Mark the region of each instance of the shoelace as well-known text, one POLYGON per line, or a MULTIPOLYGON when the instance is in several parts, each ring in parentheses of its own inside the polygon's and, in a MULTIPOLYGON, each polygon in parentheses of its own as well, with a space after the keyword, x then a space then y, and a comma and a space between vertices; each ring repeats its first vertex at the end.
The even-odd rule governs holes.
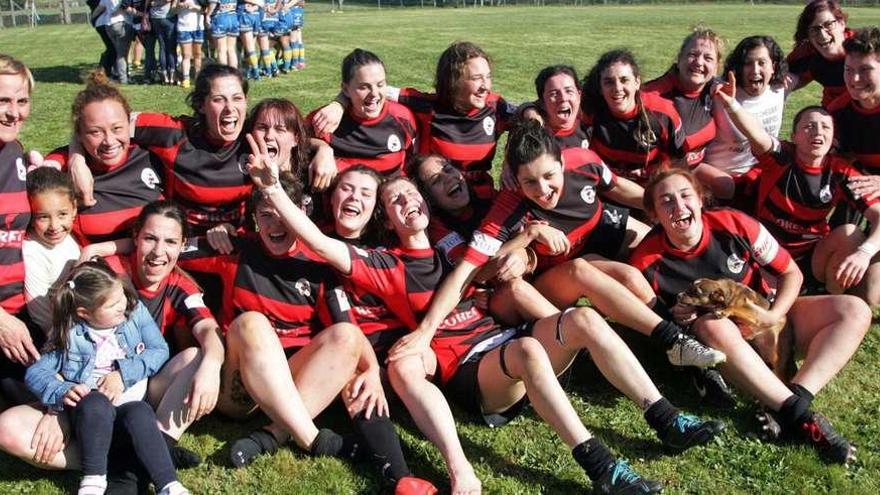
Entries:
POLYGON ((812 420, 802 424, 802 428, 806 431, 810 438, 814 443, 829 442, 817 421, 812 421, 812 420))
POLYGON ((674 419, 674 427, 681 432, 685 432, 692 428, 697 428, 702 425, 702 421, 698 418, 694 416, 686 414, 681 413, 674 419))
POLYGON ((619 478, 620 479, 628 483, 638 483, 642 478, 631 468, 627 462, 623 460, 616 461, 613 471, 611 481, 613 486, 619 478))

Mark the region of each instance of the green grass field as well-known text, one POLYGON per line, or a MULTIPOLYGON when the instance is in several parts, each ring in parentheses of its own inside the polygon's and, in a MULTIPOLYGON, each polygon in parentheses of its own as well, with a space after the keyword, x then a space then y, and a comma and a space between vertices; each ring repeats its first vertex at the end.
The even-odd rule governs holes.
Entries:
MULTIPOLYGON (((687 28, 703 20, 734 44, 748 34, 773 34, 787 52, 800 6, 690 5, 664 7, 423 9, 353 9, 342 14, 310 13, 305 30, 308 70, 252 85, 251 102, 270 96, 287 97, 307 111, 330 99, 338 90, 340 59, 354 47, 370 48, 385 60, 390 84, 430 88, 437 56, 452 40, 476 41, 494 57, 494 89, 515 102, 534 98, 533 76, 546 64, 571 63, 583 74, 603 50, 623 46, 631 48, 642 61, 643 81, 660 74, 672 61, 687 28)), ((841 432, 857 443, 859 462, 849 470, 825 466, 808 447, 762 444, 756 437, 755 406, 746 398, 734 414, 700 407, 682 375, 666 367, 665 360, 648 355, 643 341, 632 342, 664 394, 685 409, 728 422, 728 429, 713 444, 672 457, 661 449, 637 407, 607 385, 587 358, 578 361, 569 386, 571 399, 588 427, 647 476, 667 481, 670 493, 880 493, 880 387, 880 339, 874 330, 847 368, 816 398, 816 408, 826 413, 841 432)), ((181 442, 207 458, 201 467, 181 473, 182 481, 197 493, 375 493, 380 483, 370 466, 354 466, 333 460, 308 458, 294 450, 285 449, 241 471, 227 467, 227 443, 261 425, 261 418, 244 423, 210 419, 197 423, 181 442)), ((65 142, 70 132, 69 108, 74 94, 82 87, 80 78, 97 60, 101 44, 95 32, 86 26, 46 26, 0 30, 0 51, 17 56, 31 67, 37 80, 33 112, 22 138, 26 147, 46 151, 65 142)), ((477 469, 487 493, 572 493, 589 489, 589 483, 556 435, 531 411, 500 431, 462 423, 460 432, 465 450, 477 469)), ((0 453, 0 494, 69 493, 77 486, 76 473, 45 473, 0 453)), ((413 471, 448 489, 444 467, 436 449, 423 438, 398 407, 399 428, 413 471)), ((182 88, 131 85, 124 90, 134 109, 186 113, 182 88)), ((851 26, 880 25, 880 9, 848 9, 851 26)), ((789 121, 795 110, 820 98, 815 85, 791 96, 786 114, 789 121)), ((324 414, 317 422, 346 429, 341 409, 324 414)))

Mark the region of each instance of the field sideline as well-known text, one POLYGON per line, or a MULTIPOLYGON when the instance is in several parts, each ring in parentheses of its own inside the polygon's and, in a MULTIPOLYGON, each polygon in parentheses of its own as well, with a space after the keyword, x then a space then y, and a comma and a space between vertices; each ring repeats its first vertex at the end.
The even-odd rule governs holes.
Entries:
MULTIPOLYGON (((389 84, 430 89, 437 56, 453 40, 469 40, 480 44, 494 59, 494 90, 515 102, 535 99, 533 76, 545 65, 569 62, 583 75, 603 50, 622 46, 631 48, 641 61, 643 82, 658 76, 668 67, 689 27, 702 20, 722 34, 729 42, 728 52, 744 35, 772 34, 787 53, 800 6, 765 6, 692 4, 679 6, 595 7, 510 7, 471 9, 353 9, 344 13, 308 12, 305 31, 307 70, 251 85, 251 103, 270 96, 290 98, 306 113, 338 92, 340 59, 356 46, 374 51, 385 60, 389 84)), ((820 394, 815 403, 858 448, 858 462, 853 468, 826 467, 809 448, 762 444, 756 437, 755 407, 745 398, 735 413, 701 408, 682 375, 665 365, 665 358, 650 356, 642 340, 630 340, 665 396, 689 411, 726 421, 729 427, 713 444, 675 456, 664 452, 635 405, 611 388, 587 359, 579 359, 569 385, 570 398, 589 428, 646 476, 668 481, 667 493, 880 493, 880 341, 876 325, 848 367, 820 394)), ((240 471, 227 467, 227 443, 263 424, 260 418, 243 423, 211 418, 194 426, 181 442, 207 459, 199 468, 181 472, 181 480, 195 493, 378 493, 379 480, 369 465, 354 466, 334 460, 308 458, 294 449, 285 449, 240 471)), ((102 48, 98 36, 88 25, 0 29, 0 52, 12 54, 30 66, 37 80, 32 113, 21 138, 26 148, 46 152, 66 141, 70 133, 70 103, 82 85, 80 77, 94 65, 102 48)), ((587 491, 590 483, 554 433, 531 411, 500 431, 463 423, 459 430, 465 450, 475 467, 487 494, 570 493, 587 491)), ((78 474, 40 471, 0 453, 0 494, 60 494, 76 490, 78 474)), ((421 436, 398 404, 396 415, 412 471, 448 490, 444 466, 436 449, 421 436)), ((186 114, 183 89, 165 86, 127 86, 124 91, 134 109, 186 114)), ((791 116, 801 107, 819 101, 819 90, 814 84, 789 98, 783 135, 788 136, 791 116)), ((880 9, 849 9, 850 26, 880 25, 880 9)), ((332 409, 317 422, 347 431, 342 408, 332 409)))

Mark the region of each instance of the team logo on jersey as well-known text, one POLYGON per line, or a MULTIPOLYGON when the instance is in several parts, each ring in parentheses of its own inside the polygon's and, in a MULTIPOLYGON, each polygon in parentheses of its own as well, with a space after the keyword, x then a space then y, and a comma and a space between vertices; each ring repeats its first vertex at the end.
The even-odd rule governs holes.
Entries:
POLYGON ((832 194, 830 190, 830 184, 825 184, 822 188, 819 193, 819 199, 824 203, 830 202, 832 198, 832 194))
POLYGON ((19 180, 24 181, 26 180, 27 169, 22 158, 18 157, 16 160, 16 169, 19 180))
POLYGON ((606 209, 602 211, 606 217, 612 224, 617 225, 621 223, 623 216, 621 212, 617 210, 606 209))
POLYGON ((145 168, 141 170, 141 175, 140 177, 142 181, 147 187, 151 189, 155 189, 157 185, 161 182, 158 176, 154 170, 150 168, 145 168))
POLYGON ((237 164, 238 162, 238 167, 240 171, 243 175, 248 175, 247 168, 247 162, 249 154, 243 153, 238 157, 237 164))
POLYGON ((593 204, 596 199, 596 192, 594 187, 590 185, 585 185, 580 192, 580 196, 583 201, 588 204, 593 204))
POLYGON ((490 116, 488 116, 483 119, 482 124, 484 130, 487 136, 491 136, 494 134, 495 126, 495 120, 490 116))
POLYGON ((308 298, 311 296, 311 288, 309 283, 306 279, 302 278, 297 280, 294 285, 294 287, 303 297, 308 298))
POLYGON ((588 149, 589 147, 589 140, 587 139, 583 139, 580 144, 580 147, 583 149, 588 149))
POLYGON ((731 254, 727 259, 727 267, 730 272, 734 274, 738 274, 742 272, 742 271, 746 262, 735 254, 731 254))
POLYGON ((396 152, 400 151, 402 147, 400 139, 396 134, 392 134, 388 136, 387 145, 387 149, 391 152, 396 152))

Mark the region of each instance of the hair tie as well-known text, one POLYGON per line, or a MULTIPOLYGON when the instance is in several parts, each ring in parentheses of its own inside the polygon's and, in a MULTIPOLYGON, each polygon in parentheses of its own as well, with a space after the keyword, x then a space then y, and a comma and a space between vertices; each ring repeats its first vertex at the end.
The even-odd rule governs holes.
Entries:
POLYGON ((71 289, 75 289, 75 283, 73 279, 67 281, 67 286, 71 289))

